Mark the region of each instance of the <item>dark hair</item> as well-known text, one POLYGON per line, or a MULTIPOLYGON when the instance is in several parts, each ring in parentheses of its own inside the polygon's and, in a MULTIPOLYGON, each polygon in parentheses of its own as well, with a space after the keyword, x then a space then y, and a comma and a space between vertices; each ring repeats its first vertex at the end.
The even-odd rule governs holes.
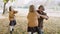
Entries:
POLYGON ((9 10, 10 12, 12 7, 10 5, 9 10))
POLYGON ((43 10, 45 10, 43 5, 41 5, 37 8, 40 9, 42 6, 43 10))

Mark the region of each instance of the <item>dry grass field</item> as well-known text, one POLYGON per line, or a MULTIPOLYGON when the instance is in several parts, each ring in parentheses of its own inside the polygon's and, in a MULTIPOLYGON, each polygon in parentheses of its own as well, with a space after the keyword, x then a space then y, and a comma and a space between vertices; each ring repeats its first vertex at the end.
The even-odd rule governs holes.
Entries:
MULTIPOLYGON (((60 18, 58 17, 49 17, 49 19, 48 20, 44 20, 44 33, 47 34, 60 34, 60 18)), ((16 16, 17 26, 16 24, 15 29, 13 33, 14 34, 27 34, 27 18, 23 16, 18 16, 17 18, 16 16)), ((9 22, 8 18, 3 18, 5 19, 0 19, 0 34, 9 34, 9 22)))

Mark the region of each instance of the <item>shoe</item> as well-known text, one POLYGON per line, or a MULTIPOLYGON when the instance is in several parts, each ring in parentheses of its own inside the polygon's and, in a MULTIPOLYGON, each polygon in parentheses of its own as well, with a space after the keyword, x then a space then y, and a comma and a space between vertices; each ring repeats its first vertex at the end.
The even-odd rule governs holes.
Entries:
POLYGON ((12 34, 12 31, 10 31, 10 34, 12 34))

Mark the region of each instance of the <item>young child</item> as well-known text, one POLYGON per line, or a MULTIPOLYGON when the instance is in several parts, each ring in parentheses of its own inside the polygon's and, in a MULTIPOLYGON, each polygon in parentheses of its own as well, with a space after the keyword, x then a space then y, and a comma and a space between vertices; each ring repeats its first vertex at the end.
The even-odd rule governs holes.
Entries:
POLYGON ((12 34, 12 31, 14 31, 14 27, 16 24, 15 15, 17 12, 18 11, 14 11, 10 5, 9 10, 9 18, 10 24, 9 22, 10 30, 10 34, 12 34))
POLYGON ((38 32, 38 34, 40 34, 40 31, 38 27, 38 18, 41 16, 36 12, 38 11, 35 11, 34 5, 30 5, 29 10, 28 17, 27 15, 28 23, 28 34, 33 34, 33 32, 38 32))

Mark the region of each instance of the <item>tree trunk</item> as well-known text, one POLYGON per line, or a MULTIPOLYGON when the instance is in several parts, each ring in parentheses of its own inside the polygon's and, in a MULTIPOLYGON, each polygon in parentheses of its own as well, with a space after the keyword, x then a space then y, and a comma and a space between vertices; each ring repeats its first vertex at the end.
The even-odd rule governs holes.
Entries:
POLYGON ((4 3, 3 11, 3 15, 5 13, 5 9, 6 3, 4 3))

